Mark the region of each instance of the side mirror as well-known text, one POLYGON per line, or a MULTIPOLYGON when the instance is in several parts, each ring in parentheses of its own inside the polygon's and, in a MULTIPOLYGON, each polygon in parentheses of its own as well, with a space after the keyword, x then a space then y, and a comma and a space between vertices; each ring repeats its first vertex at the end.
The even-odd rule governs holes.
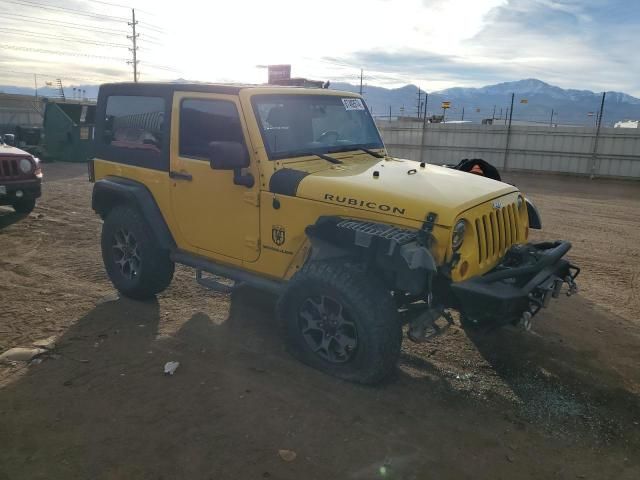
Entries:
POLYGON ((247 173, 243 174, 241 169, 249 166, 249 154, 244 144, 237 142, 218 141, 220 142, 209 142, 209 151, 210 165, 212 169, 227 170, 233 170, 234 174, 233 180, 235 185, 242 185, 249 188, 253 187, 255 182, 252 173, 247 173))
POLYGON ((244 168, 249 166, 249 155, 245 146, 239 142, 217 141, 209 143, 209 151, 210 165, 212 169, 227 170, 234 170, 244 168))
POLYGON ((13 134, 4 134, 3 137, 4 144, 5 143, 10 146, 15 146, 15 135, 13 134))

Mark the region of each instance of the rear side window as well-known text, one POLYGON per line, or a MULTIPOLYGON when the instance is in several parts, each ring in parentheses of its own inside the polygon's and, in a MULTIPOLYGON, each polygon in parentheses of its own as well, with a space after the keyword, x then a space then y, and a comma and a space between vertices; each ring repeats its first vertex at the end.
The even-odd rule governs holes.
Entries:
POLYGON ((233 102, 222 100, 192 99, 186 99, 181 102, 180 113, 179 151, 181 156, 209 160, 209 146, 210 142, 226 141, 244 143, 244 139, 239 116, 236 106, 233 102))
POLYGON ((156 158, 160 158, 163 150, 164 140, 163 135, 164 129, 165 101, 162 97, 139 96, 108 96, 106 106, 106 115, 102 142, 121 151, 135 151, 139 153, 145 152, 144 157, 152 161, 156 158))

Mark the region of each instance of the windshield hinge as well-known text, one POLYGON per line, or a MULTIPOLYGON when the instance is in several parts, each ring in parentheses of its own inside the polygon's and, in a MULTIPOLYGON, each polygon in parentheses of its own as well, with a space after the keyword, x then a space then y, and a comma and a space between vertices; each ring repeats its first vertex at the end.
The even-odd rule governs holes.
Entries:
POLYGON ((432 233, 437 218, 437 214, 433 212, 429 212, 424 222, 423 223, 422 227, 418 233, 418 242, 422 245, 430 248, 433 240, 432 233))

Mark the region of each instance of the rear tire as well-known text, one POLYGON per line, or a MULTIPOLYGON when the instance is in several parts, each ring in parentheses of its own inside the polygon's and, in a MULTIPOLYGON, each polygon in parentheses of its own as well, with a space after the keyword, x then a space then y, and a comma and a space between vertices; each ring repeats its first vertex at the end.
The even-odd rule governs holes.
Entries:
POLYGON ((348 381, 367 384, 377 383, 389 376, 396 368, 402 341, 402 330, 391 294, 378 279, 359 270, 355 266, 335 261, 309 263, 293 276, 277 305, 277 313, 284 326, 287 345, 290 352, 304 363, 324 372, 348 381))
POLYGON ((139 211, 131 206, 117 206, 110 211, 103 224, 101 244, 103 261, 108 275, 115 288, 124 295, 130 298, 142 300, 150 298, 166 289, 171 282, 174 272, 175 263, 171 261, 168 251, 161 248, 151 229, 139 211))
POLYGON ((26 199, 22 198, 24 199, 17 200, 12 206, 17 213, 23 214, 27 214, 31 213, 34 209, 36 205, 36 199, 26 199))

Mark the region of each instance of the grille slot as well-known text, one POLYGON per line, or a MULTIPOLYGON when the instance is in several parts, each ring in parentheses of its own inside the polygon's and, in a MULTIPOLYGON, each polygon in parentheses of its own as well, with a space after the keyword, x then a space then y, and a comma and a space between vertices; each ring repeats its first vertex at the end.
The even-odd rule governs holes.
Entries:
POLYGON ((18 159, 3 159, 5 160, 0 159, 0 177, 8 178, 20 176, 20 172, 18 166, 18 159))
POLYGON ((474 221, 476 232, 479 263, 482 263, 494 261, 502 257, 509 247, 520 240, 519 224, 518 213, 516 205, 512 203, 504 206, 499 209, 495 209, 489 213, 477 217, 474 221))

